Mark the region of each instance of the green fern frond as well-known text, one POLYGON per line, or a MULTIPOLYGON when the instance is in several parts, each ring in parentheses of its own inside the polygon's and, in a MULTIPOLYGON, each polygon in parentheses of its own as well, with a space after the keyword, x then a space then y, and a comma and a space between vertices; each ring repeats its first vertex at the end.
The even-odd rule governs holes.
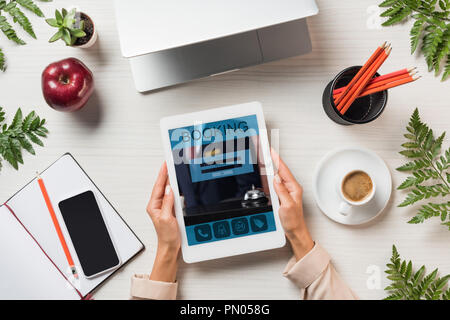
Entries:
POLYGON ((442 63, 450 52, 450 29, 443 33, 442 40, 439 44, 437 50, 435 57, 435 75, 437 76, 439 73, 441 69, 441 65, 442 63))
POLYGON ((383 1, 380 5, 379 3, 379 7, 390 7, 399 2, 399 0, 387 0, 383 1))
MULTIPOLYGON (((38 136, 45 138, 49 132, 45 126, 45 119, 41 119, 34 111, 30 112, 24 119, 21 109, 19 107, 10 125, 3 124, 0 134, 0 156, 18 170, 19 164, 23 164, 23 160, 22 149, 34 155, 35 151, 33 147, 33 143, 38 145, 43 146, 43 142, 38 136)), ((3 109, 0 106, 0 126, 5 120, 3 109)))
POLYGON ((385 288, 389 295, 383 300, 420 300, 424 299, 431 300, 439 300, 437 299, 448 300, 450 297, 450 289, 444 291, 450 279, 450 274, 443 277, 438 277, 438 269, 433 270, 430 274, 425 275, 425 265, 415 272, 414 272, 412 262, 401 259, 396 247, 393 244, 392 251, 392 255, 390 261, 387 265, 387 269, 385 270, 388 280, 391 280, 391 284, 385 288))
POLYGON ((12 41, 20 45, 24 45, 26 44, 25 41, 24 41, 18 37, 15 31, 6 19, 6 17, 5 17, 0 14, 0 29, 7 38, 12 41))
MULTIPOLYGON (((0 29, 5 36, 10 40, 20 45, 26 45, 25 41, 21 39, 6 18, 2 13, 8 13, 11 17, 13 22, 18 24, 32 37, 36 39, 36 35, 34 31, 33 27, 28 17, 24 13, 19 6, 20 6, 40 17, 44 17, 43 13, 33 0, 9 0, 8 2, 5 0, 0 0, 0 29)), ((0 70, 5 72, 5 65, 4 54, 0 51, 0 70)), ((44 2, 49 2, 53 0, 38 0, 44 2)))
POLYGON ((18 23, 29 35, 36 39, 36 36, 32 26, 29 20, 22 11, 18 8, 14 2, 9 3, 15 5, 11 6, 8 10, 5 6, 5 11, 9 13, 13 19, 13 21, 18 23))
POLYGON ((442 81, 448 78, 450 73, 449 68, 446 68, 448 64, 448 57, 450 50, 450 5, 448 0, 439 0, 439 6, 436 5, 437 0, 387 0, 382 2, 379 6, 386 9, 379 15, 387 19, 382 25, 389 26, 405 22, 411 19, 415 21, 410 31, 411 51, 412 55, 419 47, 419 43, 422 39, 422 44, 420 48, 421 53, 424 55, 428 68, 430 72, 434 70, 436 76, 440 73, 443 62, 447 59, 447 63, 442 76, 442 81))
MULTIPOLYGON (((447 198, 450 194, 450 173, 446 171, 450 168, 450 148, 440 155, 442 146, 445 136, 445 132, 435 139, 433 131, 428 125, 422 122, 417 107, 411 116, 407 129, 408 133, 404 135, 407 141, 401 145, 404 149, 399 153, 413 160, 396 169, 399 171, 412 173, 396 188, 399 190, 410 190, 406 197, 398 206, 403 207, 409 206, 425 199, 436 198, 447 198)), ((450 227, 450 207, 449 203, 436 204, 431 202, 426 205, 422 205, 415 216, 408 223, 414 224, 422 223, 426 220, 433 217, 439 217, 443 225, 450 227)))
POLYGON ((396 7, 390 12, 389 13, 389 8, 385 13, 388 18, 383 24, 382 22, 382 26, 389 26, 400 23, 405 22, 408 18, 412 11, 409 7, 396 7))
POLYGON ((431 166, 431 162, 426 159, 419 159, 411 162, 406 163, 406 164, 399 167, 395 170, 402 171, 408 171, 419 170, 424 168, 428 168, 431 166))
POLYGON ((440 67, 439 66, 439 61, 436 59, 439 53, 438 49, 439 49, 443 40, 443 34, 442 30, 438 27, 432 25, 425 28, 425 32, 427 33, 423 38, 423 42, 421 50, 423 52, 428 68, 428 72, 440 67))
POLYGON ((401 190, 406 189, 413 186, 417 186, 424 182, 429 180, 432 179, 438 179, 439 175, 434 170, 430 169, 415 169, 413 172, 413 176, 410 176, 396 189, 401 190))
POLYGON ((450 55, 447 56, 446 64, 444 68, 443 76, 442 77, 442 81, 445 81, 450 75, 450 55))
POLYGON ((418 20, 417 20, 414 24, 410 32, 411 46, 411 54, 413 54, 416 50, 424 27, 425 19, 423 18, 418 20))
POLYGON ((450 202, 446 202, 448 203, 437 204, 433 203, 429 203, 428 205, 422 205, 417 215, 412 218, 408 223, 413 224, 417 224, 422 223, 427 219, 434 217, 440 217, 441 221, 445 221, 448 217, 448 213, 450 209, 450 202))
POLYGON ((6 67, 6 63, 4 54, 1 48, 0 49, 0 71, 5 71, 6 67))
POLYGON ((35 14, 40 17, 44 17, 44 15, 40 8, 31 0, 17 0, 15 1, 23 7, 29 10, 35 14))

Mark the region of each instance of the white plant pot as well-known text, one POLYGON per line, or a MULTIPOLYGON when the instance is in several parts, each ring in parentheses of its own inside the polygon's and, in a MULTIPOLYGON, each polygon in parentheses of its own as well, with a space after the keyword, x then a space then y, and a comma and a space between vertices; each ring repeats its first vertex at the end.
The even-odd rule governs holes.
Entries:
POLYGON ((86 43, 82 45, 74 46, 76 48, 83 48, 83 49, 91 47, 96 43, 98 36, 97 30, 96 29, 94 24, 94 31, 92 36, 90 40, 86 43))
MULTIPOLYGON (((74 45, 73 47, 77 48, 81 48, 83 49, 92 47, 96 42, 98 37, 97 29, 95 24, 91 17, 85 13, 83 12, 84 15, 89 18, 89 19, 92 23, 93 28, 93 32, 91 37, 89 41, 87 43, 80 45, 74 45)), ((77 12, 77 14, 81 14, 81 12, 77 12)))

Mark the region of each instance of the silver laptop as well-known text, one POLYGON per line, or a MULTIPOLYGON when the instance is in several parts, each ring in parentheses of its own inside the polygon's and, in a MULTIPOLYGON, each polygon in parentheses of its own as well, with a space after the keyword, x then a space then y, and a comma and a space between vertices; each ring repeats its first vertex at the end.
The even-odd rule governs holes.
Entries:
POLYGON ((225 1, 211 0, 115 0, 115 5, 120 42, 123 56, 129 59, 136 88, 140 93, 174 85, 198 78, 215 75, 266 62, 303 54, 311 51, 311 43, 305 18, 317 14, 318 10, 314 0, 231 0, 225 1))

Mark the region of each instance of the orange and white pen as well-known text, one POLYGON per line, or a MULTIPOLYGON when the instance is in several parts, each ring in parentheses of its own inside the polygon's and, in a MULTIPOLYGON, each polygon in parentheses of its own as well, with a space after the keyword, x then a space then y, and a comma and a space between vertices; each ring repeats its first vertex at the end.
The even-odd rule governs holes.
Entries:
POLYGON ((44 199, 52 220, 56 231, 70 268, 73 275, 78 280, 78 275, 71 255, 61 229, 51 202, 47 191, 44 182, 37 171, 37 180, 44 199))

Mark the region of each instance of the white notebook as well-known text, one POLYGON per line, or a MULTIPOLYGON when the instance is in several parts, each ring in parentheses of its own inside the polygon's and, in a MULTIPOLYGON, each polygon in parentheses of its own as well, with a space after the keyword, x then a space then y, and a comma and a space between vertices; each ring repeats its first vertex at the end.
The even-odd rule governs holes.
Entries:
MULTIPOLYGON (((68 264, 38 184, 35 178, 0 207, 0 299, 83 299, 118 269, 87 280, 81 273, 79 280, 69 280, 68 264)), ((117 250, 120 259, 123 265, 144 248, 142 243, 70 154, 65 154, 40 175, 44 181, 68 246, 78 270, 81 270, 80 264, 66 228, 57 204, 69 196, 89 190, 94 192, 101 208, 117 250)))

